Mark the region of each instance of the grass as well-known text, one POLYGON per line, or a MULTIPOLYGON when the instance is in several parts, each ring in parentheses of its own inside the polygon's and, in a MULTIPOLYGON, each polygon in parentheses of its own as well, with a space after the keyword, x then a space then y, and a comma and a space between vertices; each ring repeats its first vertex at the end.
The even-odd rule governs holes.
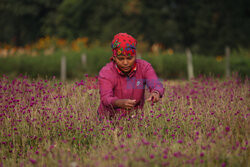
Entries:
POLYGON ((243 81, 236 77, 223 80, 212 78, 200 78, 190 81, 164 81, 165 94, 161 101, 154 105, 146 103, 144 109, 130 118, 123 117, 118 123, 107 120, 100 122, 97 116, 97 111, 100 100, 96 78, 87 77, 80 81, 62 83, 55 79, 38 79, 34 80, 26 77, 19 77, 13 80, 3 75, 0 79, 0 166, 130 166, 247 166, 250 151, 248 146, 250 130, 249 113, 249 79, 243 81))

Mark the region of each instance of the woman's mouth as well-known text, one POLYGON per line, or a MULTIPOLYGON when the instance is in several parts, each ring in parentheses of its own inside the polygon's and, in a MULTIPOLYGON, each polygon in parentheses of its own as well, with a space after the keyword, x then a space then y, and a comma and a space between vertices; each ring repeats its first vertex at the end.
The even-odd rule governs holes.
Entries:
POLYGON ((123 70, 129 70, 131 68, 129 67, 122 67, 123 70))

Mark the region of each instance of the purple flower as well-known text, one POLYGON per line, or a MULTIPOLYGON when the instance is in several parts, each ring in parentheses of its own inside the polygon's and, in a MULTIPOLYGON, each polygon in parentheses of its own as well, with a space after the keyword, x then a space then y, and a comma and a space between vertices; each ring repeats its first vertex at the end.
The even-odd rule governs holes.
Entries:
POLYGON ((36 164, 38 162, 34 159, 30 158, 30 162, 33 164, 36 164))
POLYGON ((174 156, 178 158, 179 157, 181 156, 181 152, 176 152, 175 151, 174 156))
POLYGON ((207 137, 210 137, 211 135, 211 133, 207 133, 207 137))
POLYGON ((246 150, 246 147, 241 147, 242 150, 246 150))
POLYGON ((50 149, 51 151, 54 147, 53 143, 50 147, 50 149))
POLYGON ((154 159, 155 155, 154 157, 154 154, 151 154, 150 157, 150 159, 154 159))
POLYGON ((224 161, 221 166, 224 167, 226 167, 226 163, 224 161))
POLYGON ((108 154, 107 156, 106 154, 104 157, 105 160, 108 160, 109 158, 108 154))
POLYGON ((133 136, 131 134, 127 134, 127 138, 131 138, 133 136))
POLYGON ((162 114, 160 114, 155 118, 158 118, 162 116, 162 114))
POLYGON ((149 145, 151 143, 147 141, 148 140, 143 139, 141 140, 144 145, 149 145))
POLYGON ((184 142, 182 140, 178 140, 178 144, 179 142, 180 144, 184 142))

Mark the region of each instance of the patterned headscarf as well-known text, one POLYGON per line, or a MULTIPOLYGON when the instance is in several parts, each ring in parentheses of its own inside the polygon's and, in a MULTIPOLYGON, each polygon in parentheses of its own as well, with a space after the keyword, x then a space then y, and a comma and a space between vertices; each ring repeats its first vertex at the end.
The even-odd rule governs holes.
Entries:
POLYGON ((111 47, 113 52, 113 56, 111 58, 112 61, 114 56, 116 57, 120 55, 129 56, 135 56, 136 54, 136 47, 137 41, 132 36, 127 34, 128 33, 117 33, 119 34, 115 35, 113 40, 112 41, 111 47))

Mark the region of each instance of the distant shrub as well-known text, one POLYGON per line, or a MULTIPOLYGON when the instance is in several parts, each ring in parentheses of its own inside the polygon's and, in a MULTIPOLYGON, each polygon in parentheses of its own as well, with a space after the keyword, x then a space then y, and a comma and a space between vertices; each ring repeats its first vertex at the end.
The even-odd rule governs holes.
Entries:
MULTIPOLYGON (((24 74, 34 78, 38 77, 51 77, 53 76, 60 77, 60 64, 61 58, 64 54, 66 56, 67 64, 67 79, 81 78, 86 73, 92 76, 98 75, 98 73, 103 66, 110 61, 109 58, 111 57, 112 53, 109 48, 99 47, 93 47, 88 49, 85 48, 77 51, 68 51, 56 50, 53 54, 49 55, 42 54, 42 53, 38 56, 23 55, 17 56, 9 56, 0 58, 0 74, 7 74, 13 76, 20 74, 24 74), (85 66, 82 64, 81 59, 82 54, 87 54, 87 62, 85 66)), ((187 72, 186 55, 183 53, 174 53, 169 54, 168 52, 164 53, 155 54, 151 53, 144 53, 141 58, 151 63, 160 78, 177 79, 187 79, 187 72)), ((221 77, 225 76, 225 59, 222 57, 211 57, 193 54, 193 60, 194 70, 195 76, 201 75, 210 76, 219 76, 221 77)), ((238 73, 238 75, 243 77, 250 76, 250 57, 243 55, 234 53, 230 58, 230 68, 231 72, 238 73)))

